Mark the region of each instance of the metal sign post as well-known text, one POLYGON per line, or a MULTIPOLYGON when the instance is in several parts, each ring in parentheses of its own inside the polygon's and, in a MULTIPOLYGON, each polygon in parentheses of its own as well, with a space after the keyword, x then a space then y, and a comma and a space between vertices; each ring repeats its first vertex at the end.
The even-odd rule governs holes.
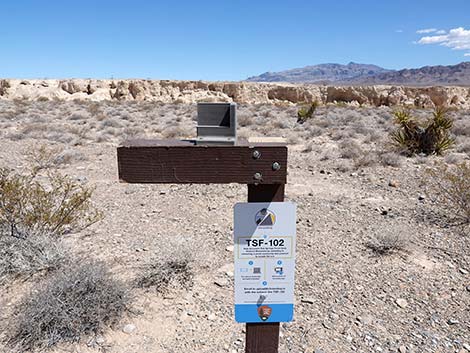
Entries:
POLYGON ((294 294, 296 224, 295 205, 289 202, 265 202, 263 203, 239 203, 235 205, 234 214, 234 228, 235 288, 235 317, 237 322, 249 323, 272 322, 288 322, 293 320, 294 294))
MULTIPOLYGON (((236 122, 234 104, 216 104, 212 110, 209 106, 200 107, 198 118, 198 130, 204 134, 193 141, 159 140, 136 140, 124 142, 117 150, 119 177, 120 181, 130 183, 172 183, 176 184, 189 183, 193 184, 228 183, 248 184, 248 202, 284 202, 284 190, 287 174, 287 148, 285 144, 265 142, 251 143, 247 141, 236 140, 236 122)), ((246 353, 277 353, 279 340, 279 322, 246 323, 246 353)))

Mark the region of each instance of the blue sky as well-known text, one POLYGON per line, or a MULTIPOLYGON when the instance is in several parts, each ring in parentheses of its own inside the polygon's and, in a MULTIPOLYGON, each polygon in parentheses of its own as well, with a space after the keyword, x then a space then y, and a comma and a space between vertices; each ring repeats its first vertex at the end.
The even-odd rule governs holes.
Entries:
POLYGON ((346 63, 350 62, 371 63, 394 69, 417 67, 428 65, 448 65, 470 60, 470 0, 437 1, 433 0, 411 1, 352 0, 318 1, 294 0, 236 0, 200 1, 84 0, 76 1, 4 0, 0 4, 0 77, 19 78, 66 78, 71 77, 94 78, 131 78, 217 80, 239 80, 268 71, 276 71, 327 62, 346 63), (421 30, 430 30, 425 33, 416 33, 421 30))

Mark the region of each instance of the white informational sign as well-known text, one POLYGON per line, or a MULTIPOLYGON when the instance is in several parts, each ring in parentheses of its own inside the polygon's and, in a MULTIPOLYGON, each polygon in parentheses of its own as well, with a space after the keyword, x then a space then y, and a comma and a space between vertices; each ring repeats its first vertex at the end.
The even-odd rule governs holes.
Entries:
POLYGON ((294 288, 296 232, 296 207, 294 203, 288 202, 269 202, 265 203, 239 203, 234 206, 234 228, 235 284, 235 318, 237 322, 287 322, 293 320, 294 288))

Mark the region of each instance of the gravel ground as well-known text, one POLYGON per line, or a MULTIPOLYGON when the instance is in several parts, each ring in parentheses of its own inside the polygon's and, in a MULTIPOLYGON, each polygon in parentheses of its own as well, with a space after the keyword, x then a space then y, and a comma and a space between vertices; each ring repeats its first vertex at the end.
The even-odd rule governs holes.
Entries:
MULTIPOLYGON (((442 208, 427 195, 423 183, 424 171, 436 161, 451 164, 470 159, 470 118, 468 112, 453 112, 457 145, 444 157, 402 157, 389 147, 388 133, 392 130, 392 109, 386 108, 321 107, 313 120, 301 125, 296 123, 296 107, 239 106, 241 136, 281 135, 289 141, 289 171, 286 199, 297 203, 297 253, 295 321, 281 324, 280 352, 470 352, 470 228, 452 224, 452 210, 442 208), (385 255, 374 252, 372 244, 395 237, 399 240, 397 250, 385 255)), ((147 103, 21 102, 0 102, 0 166, 21 169, 25 164, 26 151, 41 144, 61 147, 69 157, 59 170, 96 187, 93 198, 105 214, 105 219, 80 233, 64 238, 76 257, 90 257, 105 261, 116 275, 130 283, 139 275, 140 266, 160 252, 180 250, 193 255, 194 285, 191 289, 175 288, 163 295, 151 290, 135 289, 134 307, 138 313, 123 319, 120 327, 77 344, 59 346, 56 352, 232 352, 244 352, 244 326, 233 322, 233 278, 232 211, 234 203, 246 200, 247 192, 245 185, 135 185, 119 183, 117 176, 116 147, 122 139, 132 136, 163 138, 194 135, 195 105, 152 105, 147 103)), ((27 283, 12 283, 0 292, 0 317, 7 319, 18 300, 29 292, 37 278, 27 283)), ((425 116, 431 112, 419 109, 415 114, 425 116)), ((0 346, 0 351, 9 352, 8 348, 0 346)), ((0 325, 4 334, 9 327, 0 325)))

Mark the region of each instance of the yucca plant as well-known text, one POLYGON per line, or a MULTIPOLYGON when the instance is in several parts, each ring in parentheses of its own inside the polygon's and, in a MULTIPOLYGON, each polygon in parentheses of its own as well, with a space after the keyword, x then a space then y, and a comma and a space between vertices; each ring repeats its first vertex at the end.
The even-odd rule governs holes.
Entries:
POLYGON ((303 123, 309 119, 311 119, 319 105, 319 101, 314 101, 308 106, 303 107, 298 110, 297 115, 298 117, 297 122, 302 124, 303 123))
POLYGON ((433 117, 423 123, 419 121, 406 110, 401 110, 394 112, 395 122, 398 126, 396 130, 392 132, 391 136, 393 141, 399 146, 409 155, 420 153, 427 155, 440 155, 453 146, 454 140, 450 135, 450 131, 453 125, 453 120, 448 115, 448 110, 443 107, 437 107, 433 113, 433 117))

